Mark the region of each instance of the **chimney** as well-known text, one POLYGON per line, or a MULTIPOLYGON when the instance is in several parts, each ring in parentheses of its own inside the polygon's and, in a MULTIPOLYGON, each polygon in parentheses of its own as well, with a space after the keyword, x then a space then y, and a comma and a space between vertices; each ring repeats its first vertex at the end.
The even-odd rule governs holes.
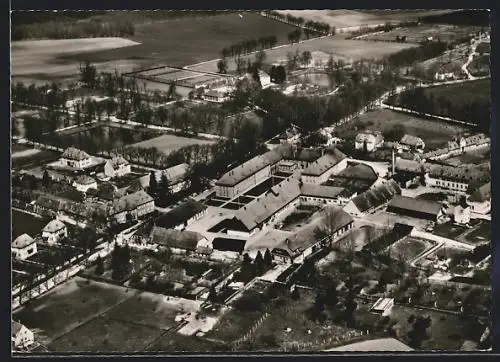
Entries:
POLYGON ((395 173, 395 156, 394 147, 392 150, 392 175, 396 174, 395 173))

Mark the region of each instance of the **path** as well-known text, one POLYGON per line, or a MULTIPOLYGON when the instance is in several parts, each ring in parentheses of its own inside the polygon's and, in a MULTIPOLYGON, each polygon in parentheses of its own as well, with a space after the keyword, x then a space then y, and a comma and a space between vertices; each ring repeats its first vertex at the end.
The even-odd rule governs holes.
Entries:
POLYGON ((462 67, 462 71, 467 74, 468 79, 471 80, 475 80, 476 78, 469 72, 468 67, 473 60, 475 55, 479 54, 475 52, 479 42, 474 39, 473 38, 469 55, 467 61, 462 67))

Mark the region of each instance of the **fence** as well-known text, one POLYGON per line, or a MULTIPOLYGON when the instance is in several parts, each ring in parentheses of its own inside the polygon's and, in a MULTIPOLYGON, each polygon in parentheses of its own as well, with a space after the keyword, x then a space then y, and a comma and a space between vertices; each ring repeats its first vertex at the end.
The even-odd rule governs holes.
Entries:
POLYGON ((257 321, 254 324, 246 334, 242 337, 233 343, 233 349, 238 349, 238 348, 242 342, 243 343, 251 338, 259 326, 268 318, 270 314, 266 311, 263 316, 257 321))

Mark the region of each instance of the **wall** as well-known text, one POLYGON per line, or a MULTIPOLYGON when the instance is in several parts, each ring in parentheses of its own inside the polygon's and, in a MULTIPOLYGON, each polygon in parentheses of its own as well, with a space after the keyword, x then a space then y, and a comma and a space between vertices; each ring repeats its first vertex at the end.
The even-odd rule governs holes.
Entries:
POLYGON ((343 210, 351 215, 355 216, 359 216, 358 217, 363 215, 365 214, 359 211, 359 210, 352 200, 351 200, 344 206, 343 210))

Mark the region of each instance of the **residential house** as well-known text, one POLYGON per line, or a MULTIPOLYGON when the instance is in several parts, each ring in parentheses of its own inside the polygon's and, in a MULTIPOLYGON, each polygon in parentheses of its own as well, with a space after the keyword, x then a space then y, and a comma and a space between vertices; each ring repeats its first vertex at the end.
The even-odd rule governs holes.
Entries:
POLYGON ((401 194, 401 189, 395 180, 389 180, 389 181, 378 186, 370 189, 358 195, 348 202, 344 207, 344 211, 348 212, 351 215, 358 217, 365 215, 367 213, 373 212, 383 207, 389 203, 395 195, 401 194))
POLYGON ((77 190, 86 193, 88 189, 92 188, 97 189, 97 183, 95 179, 86 175, 82 175, 80 176, 74 180, 73 185, 77 190))
POLYGON ((130 163, 121 156, 116 156, 111 159, 107 160, 104 166, 104 175, 111 178, 117 177, 121 177, 127 174, 131 173, 131 167, 130 163))
POLYGON ((345 189, 341 187, 328 186, 313 184, 302 184, 300 188, 301 188, 301 193, 300 200, 302 203, 323 204, 333 204, 340 205, 339 196, 345 189))
POLYGON ((419 152, 423 152, 425 145, 424 141, 420 138, 412 135, 405 134, 401 139, 399 143, 404 147, 410 150, 419 152))
POLYGON ((204 100, 211 102, 220 103, 222 103, 230 99, 230 92, 220 89, 211 89, 204 93, 203 96, 204 100))
POLYGON ((460 224, 466 225, 469 224, 471 217, 471 208, 465 201, 465 197, 459 204, 455 206, 454 211, 454 215, 453 213, 455 223, 460 224))
POLYGON ((470 206, 471 212, 479 214, 488 214, 491 210, 491 182, 488 182, 475 190, 467 201, 467 204, 470 206))
POLYGON ((452 151, 454 150, 458 150, 462 153, 480 148, 489 146, 491 141, 489 137, 482 133, 466 137, 459 137, 453 140, 448 142, 448 149, 452 151))
POLYGON ((70 167, 72 168, 83 169, 87 167, 91 166, 92 162, 91 156, 87 154, 87 153, 83 151, 73 147, 69 147, 62 154, 60 159, 60 163, 64 166, 70 167))
POLYGON ((355 139, 355 150, 363 150, 367 152, 372 152, 382 146, 384 139, 380 131, 365 131, 358 133, 355 139))
POLYGON ((375 313, 383 316, 387 316, 391 314, 392 309, 394 305, 394 298, 390 298, 380 297, 374 304, 371 308, 370 312, 375 313))
POLYGON ((437 202, 421 199, 416 199, 399 195, 395 195, 387 207, 387 211, 390 212, 415 218, 419 218, 436 222, 443 216, 443 205, 437 202))
POLYGON ((207 210, 207 206, 199 202, 192 199, 188 199, 188 200, 179 205, 175 207, 169 211, 159 216, 155 221, 155 225, 170 229, 182 230, 192 223, 198 220, 205 215, 207 210))
POLYGON ((25 326, 17 321, 12 321, 11 326, 11 341, 14 348, 24 348, 28 347, 34 343, 34 333, 25 326))
POLYGON ((436 165, 438 164, 428 166, 428 171, 425 177, 425 184, 430 187, 440 188, 460 194, 466 193, 469 189, 473 189, 479 185, 490 181, 490 171, 477 167, 458 167, 442 165, 436 165))
POLYGON ((169 248, 174 253, 183 253, 194 252, 199 248, 211 248, 212 246, 210 242, 202 235, 196 232, 188 231, 181 231, 173 229, 167 229, 162 227, 154 226, 151 232, 150 243, 162 247, 169 248))
POLYGON ((50 195, 43 195, 39 196, 33 205, 34 212, 41 215, 45 215, 49 216, 54 217, 58 214, 62 207, 62 201, 54 196, 50 195))
POLYGON ((302 171, 302 180, 304 183, 321 184, 327 181, 331 176, 339 173, 347 167, 347 159, 346 155, 334 147, 333 149, 329 150, 322 156, 302 171))
POLYGON ((142 190, 126 195, 113 201, 110 210, 109 216, 119 223, 123 223, 127 222, 128 218, 135 220, 143 216, 151 213, 155 211, 155 206, 154 199, 144 191, 142 190))
POLYGON ((17 259, 24 260, 28 258, 37 253, 37 245, 35 240, 26 233, 17 237, 13 242, 11 246, 12 256, 17 259))
POLYGON ((166 169, 164 172, 167 178, 172 192, 176 193, 180 191, 185 187, 186 183, 186 176, 188 171, 189 165, 184 163, 166 169))
POLYGON ((42 236, 43 240, 49 244, 54 244, 58 242, 62 239, 68 236, 68 234, 66 225, 58 219, 54 219, 49 222, 42 230, 42 236))

